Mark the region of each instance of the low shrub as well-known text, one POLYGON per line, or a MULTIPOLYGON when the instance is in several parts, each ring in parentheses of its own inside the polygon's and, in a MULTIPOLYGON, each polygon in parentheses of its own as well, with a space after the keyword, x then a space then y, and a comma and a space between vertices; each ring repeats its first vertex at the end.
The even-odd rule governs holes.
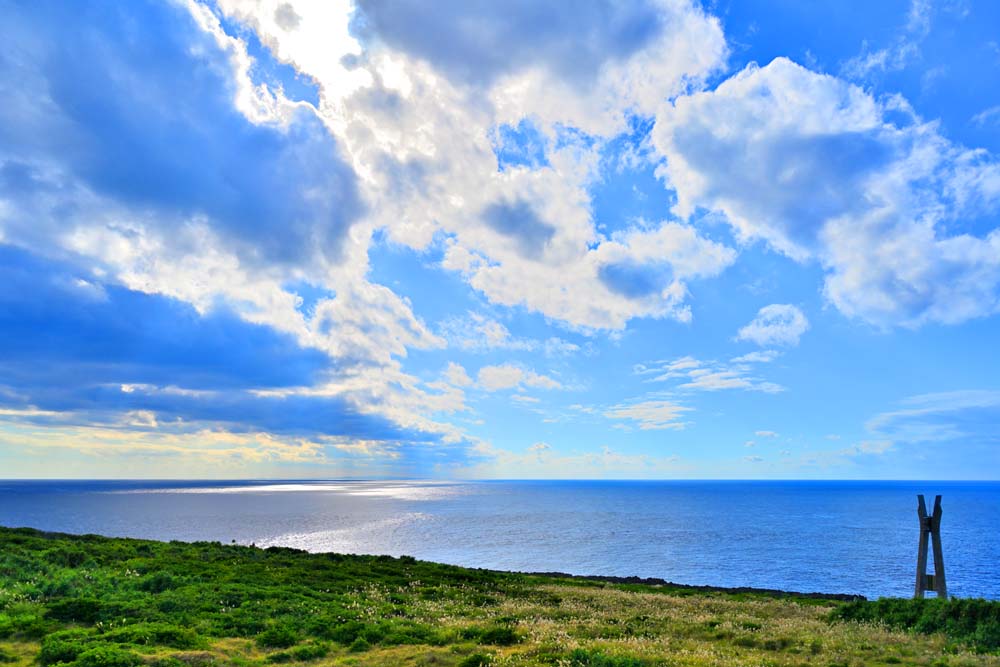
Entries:
POLYGON ((55 600, 48 605, 46 617, 65 622, 72 622, 84 624, 92 624, 98 621, 101 615, 101 604, 97 599, 88 597, 66 598, 55 600))
POLYGON ((853 601, 839 607, 831 613, 834 620, 882 623, 894 628, 909 630, 924 634, 943 633, 952 640, 970 645, 976 650, 983 652, 1000 650, 1000 602, 980 599, 908 599, 884 598, 874 601, 853 601))
POLYGON ((110 642, 153 646, 157 645, 180 649, 191 649, 205 647, 205 641, 192 630, 167 623, 138 623, 107 632, 101 637, 105 640, 110 642))
POLYGON ((569 656, 569 663, 570 667, 647 667, 648 663, 637 658, 629 656, 610 656, 598 651, 590 651, 582 649, 576 649, 569 656))
POLYGON ((79 654, 74 663, 74 667, 136 667, 143 662, 140 656, 130 651, 112 645, 97 645, 79 654))
POLYGON ((501 646, 510 646, 520 642, 520 637, 510 626, 494 626, 489 628, 475 627, 465 628, 461 633, 462 638, 474 640, 481 644, 501 646))
POLYGON ((349 649, 352 652, 363 652, 367 651, 371 648, 371 644, 367 640, 362 637, 358 637, 350 644, 349 649))
POLYGON ((261 646, 267 648, 288 648, 296 644, 300 638, 298 633, 291 627, 284 625, 272 625, 257 636, 257 643, 261 646))
POLYGON ((170 573, 160 571, 152 574, 140 580, 138 586, 139 590, 152 593, 160 593, 177 587, 179 583, 170 573))
POLYGON ((296 661, 310 661, 320 659, 329 654, 331 648, 328 644, 321 642, 311 642, 296 647, 292 649, 291 654, 296 661))
POLYGON ((90 633, 80 630, 68 630, 50 634, 42 640, 38 660, 41 665, 53 665, 59 663, 68 663, 73 662, 86 650, 90 647, 92 637, 90 633))

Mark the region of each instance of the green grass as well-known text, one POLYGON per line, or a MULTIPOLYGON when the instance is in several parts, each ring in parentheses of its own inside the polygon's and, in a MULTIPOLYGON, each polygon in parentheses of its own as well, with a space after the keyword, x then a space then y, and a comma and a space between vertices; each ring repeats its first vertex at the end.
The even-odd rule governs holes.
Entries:
POLYGON ((488 665, 544 665, 554 667, 649 667, 665 665, 822 665, 1000 665, 1000 603, 980 601, 892 600, 846 603, 833 600, 785 598, 750 593, 696 592, 686 589, 511 574, 454 567, 402 558, 316 554, 281 548, 261 549, 215 543, 172 543, 39 533, 33 530, 0 528, 0 666, 173 667, 219 665, 422 665, 482 667, 488 665))

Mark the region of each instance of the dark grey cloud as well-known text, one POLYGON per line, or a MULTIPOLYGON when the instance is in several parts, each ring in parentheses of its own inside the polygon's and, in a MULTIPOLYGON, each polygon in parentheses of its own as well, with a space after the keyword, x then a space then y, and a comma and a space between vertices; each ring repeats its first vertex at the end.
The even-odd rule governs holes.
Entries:
MULTIPOLYGON (((51 2, 8 5, 4 21, 12 36, 0 48, 0 92, 10 92, 0 112, 0 159, 8 175, 0 184, 0 197, 18 203, 42 183, 63 196, 77 184, 140 213, 145 222, 166 231, 192 217, 202 217, 245 261, 294 265, 317 257, 337 259, 346 231, 364 210, 353 171, 340 157, 336 143, 313 112, 299 110, 288 127, 253 124, 234 107, 235 86, 228 55, 196 24, 183 6, 140 1, 132 2, 51 2)), ((24 225, 44 224, 39 220, 26 220, 24 225)), ((66 207, 81 205, 70 199, 66 207)))
POLYGON ((520 0, 442 0, 434 3, 417 0, 359 0, 352 30, 363 40, 379 40, 427 61, 454 79, 473 85, 488 85, 497 77, 528 66, 541 66, 580 85, 591 79, 605 62, 624 59, 644 47, 664 29, 664 17, 652 2, 601 0, 583 2, 520 0))
POLYGON ((275 433, 310 435, 321 434, 380 440, 429 441, 436 437, 399 427, 383 417, 363 413, 340 397, 258 395, 249 391, 312 385, 334 369, 334 362, 321 351, 301 347, 291 336, 243 320, 223 308, 202 315, 189 305, 163 296, 142 293, 102 282, 67 262, 55 262, 11 246, 0 244, 0 406, 20 409, 32 407, 61 414, 24 418, 44 422, 113 423, 125 413, 140 410, 154 412, 160 422, 220 422, 233 431, 262 430, 275 433))
POLYGON ((861 214, 873 204, 865 194, 868 179, 900 155, 877 131, 780 137, 758 145, 746 146, 740 138, 720 137, 718 131, 706 124, 694 124, 674 130, 674 142, 686 161, 701 174, 708 174, 705 196, 719 200, 738 200, 747 210, 747 216, 763 226, 781 230, 786 237, 801 247, 814 247, 816 234, 822 222, 833 216, 861 214))
POLYGON ((644 265, 629 261, 605 264, 598 269, 598 276, 602 283, 611 291, 631 299, 638 299, 656 294, 670 282, 670 271, 668 267, 656 265, 644 265))
POLYGON ((166 297, 134 291, 118 285, 101 283, 90 274, 64 262, 54 262, 9 245, 0 245, 0 383, 15 386, 142 383, 200 389, 275 388, 310 385, 333 366, 328 356, 319 350, 301 348, 292 337, 246 321, 222 307, 202 316, 189 304, 166 297))
POLYGON ((482 212, 483 221, 495 231, 514 240, 522 254, 528 257, 536 258, 542 255, 546 245, 556 233, 555 227, 541 220, 529 203, 523 200, 495 202, 489 205, 482 212))

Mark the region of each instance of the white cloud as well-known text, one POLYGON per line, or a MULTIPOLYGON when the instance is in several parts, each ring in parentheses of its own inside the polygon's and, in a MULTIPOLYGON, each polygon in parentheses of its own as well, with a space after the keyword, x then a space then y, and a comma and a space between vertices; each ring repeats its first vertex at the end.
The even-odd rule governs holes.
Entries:
POLYGON ((557 389, 563 387, 560 383, 550 377, 510 364, 483 366, 478 373, 478 385, 488 391, 495 391, 515 388, 523 385, 543 389, 557 389))
POLYGON ((779 352, 775 350, 762 350, 752 352, 733 358, 731 361, 736 364, 747 363, 770 363, 780 356, 779 352))
POLYGON ((539 462, 543 461, 544 456, 553 448, 548 443, 542 442, 537 442, 527 448, 527 451, 531 454, 535 454, 539 462))
MULTIPOLYGON (((420 250, 439 239, 446 239, 443 266, 459 273, 494 304, 525 307, 582 329, 622 329, 632 317, 691 318, 686 302, 688 281, 716 275, 735 260, 734 251, 700 236, 693 227, 669 223, 632 230, 610 239, 598 233, 587 188, 599 175, 598 157, 605 142, 625 130, 628 113, 652 114, 660 100, 694 86, 723 65, 726 47, 719 23, 688 0, 662 0, 593 7, 543 26, 537 22, 537 5, 516 3, 499 10, 486 4, 441 9, 395 2, 390 12, 378 2, 359 3, 366 36, 357 43, 334 30, 329 47, 321 35, 304 31, 323 3, 286 2, 301 20, 292 31, 278 23, 274 4, 225 0, 220 5, 224 13, 253 27, 276 55, 320 85, 319 113, 346 149, 372 207, 365 229, 385 228, 391 240, 420 250), (530 119, 548 140, 544 167, 499 170, 489 138, 498 125, 530 119), (429 22, 449 32, 449 41, 427 39, 429 22), (508 33, 502 59, 489 44, 508 33), (641 34, 620 32, 640 15, 641 34), (353 79, 345 81, 341 56, 348 55, 353 79), (579 35, 588 35, 584 49, 579 35)), ((344 8, 337 4, 325 20, 343 25, 344 8)))
POLYGON ((777 432, 769 430, 759 430, 755 431, 755 435, 759 437, 763 437, 772 438, 778 437, 779 434, 777 432))
POLYGON ((449 383, 458 387, 464 387, 471 386, 473 382, 462 365, 454 362, 449 362, 443 374, 444 379, 449 383))
MULTIPOLYGON (((202 316, 218 308, 230 309, 244 319, 292 335, 300 346, 322 350, 336 359, 336 369, 315 386, 284 388, 278 393, 336 397, 410 427, 459 439, 459 431, 426 415, 463 409, 461 393, 424 383, 401 369, 408 350, 443 347, 444 343, 413 312, 408 300, 369 280, 367 251, 371 233, 358 175, 344 143, 333 138, 316 108, 287 99, 279 87, 253 81, 255 64, 242 40, 224 33, 219 20, 202 3, 159 5, 155 14, 129 24, 141 42, 144 29, 170 36, 149 59, 129 59, 114 21, 58 34, 77 40, 68 50, 51 48, 62 39, 43 34, 75 21, 40 21, 28 5, 8 19, 19 24, 16 49, 24 55, 0 64, 2 83, 18 82, 0 113, 5 129, 22 136, 17 143, 4 142, 2 161, 21 164, 38 187, 4 190, 0 214, 0 237, 48 257, 68 257, 91 268, 103 283, 191 303, 202 316), (322 295, 306 309, 295 285, 305 283, 322 295), (76 119, 80 106, 100 103, 107 112, 76 119), (248 161, 243 153, 251 136, 263 152, 248 161), (191 77, 155 76, 167 71, 190 71, 191 77), (158 57, 171 65, 155 71, 158 57), (159 149, 171 145, 170 160, 159 149)), ((129 21, 128 11, 113 16, 114 20, 129 21)))
POLYGON ((535 341, 513 337, 507 327, 500 322, 482 314, 470 311, 463 317, 457 317, 446 320, 440 326, 442 336, 448 340, 450 345, 466 350, 481 351, 496 349, 525 350, 534 350, 539 344, 535 341))
POLYGON ((607 445, 596 451, 573 452, 565 454, 543 442, 538 442, 523 451, 512 451, 485 444, 478 445, 474 451, 484 460, 475 466, 454 468, 449 470, 450 475, 461 477, 568 479, 609 478, 662 478, 680 474, 691 476, 694 468, 675 455, 657 456, 624 453, 607 445))
POLYGON ((995 105, 984 110, 974 115, 970 121, 975 125, 982 127, 988 125, 997 123, 1000 119, 1000 105, 995 105))
POLYGON ((902 70, 912 61, 919 56, 921 43, 927 38, 931 29, 931 17, 933 10, 930 0, 911 0, 905 23, 894 38, 889 46, 873 51, 869 50, 869 46, 866 42, 861 53, 845 62, 841 70, 845 77, 862 80, 870 79, 873 75, 902 70))
POLYGON ((483 314, 469 311, 464 317, 454 317, 443 321, 439 327, 439 334, 448 341, 449 345, 468 351, 483 352, 499 349, 522 351, 542 351, 546 356, 553 357, 569 356, 580 351, 580 346, 558 337, 550 337, 544 340, 538 340, 513 336, 504 324, 483 314))
POLYGON ((685 413, 691 411, 691 408, 667 400, 652 400, 631 404, 620 404, 607 409, 603 414, 610 419, 637 422, 641 430, 682 429, 687 425, 681 419, 685 413))
POLYGON ((957 440, 995 439, 994 435, 1000 427, 1000 392, 991 390, 963 390, 912 396, 902 401, 900 409, 881 413, 871 418, 865 425, 877 441, 909 443, 940 442, 957 440))
MULTIPOLYGON (((751 341, 763 347, 775 345, 793 346, 798 344, 800 337, 809 327, 808 320, 798 307, 787 304, 771 304, 760 309, 756 317, 748 324, 740 329, 736 337, 739 340, 751 341)), ((760 356, 759 361, 767 358, 769 362, 770 357, 760 356)))
POLYGON ((752 375, 752 362, 767 362, 771 360, 769 356, 751 359, 740 357, 733 359, 731 363, 703 362, 688 355, 671 361, 662 361, 649 364, 638 364, 633 371, 638 375, 654 375, 646 382, 664 382, 672 380, 687 380, 676 385, 680 389, 711 391, 737 389, 775 393, 784 391, 784 387, 772 382, 766 381, 752 375))
POLYGON ((1000 165, 991 154, 954 145, 941 135, 936 123, 923 122, 900 96, 876 99, 862 89, 834 77, 813 72, 780 57, 765 67, 750 66, 711 91, 680 97, 659 110, 652 143, 667 160, 660 172, 677 191, 676 214, 688 218, 700 207, 722 213, 744 243, 759 239, 798 262, 818 261, 826 271, 824 294, 842 313, 882 326, 918 326, 927 322, 953 323, 996 312, 1000 305, 1000 230, 975 234, 963 228, 963 218, 995 212, 1000 201, 1000 165))

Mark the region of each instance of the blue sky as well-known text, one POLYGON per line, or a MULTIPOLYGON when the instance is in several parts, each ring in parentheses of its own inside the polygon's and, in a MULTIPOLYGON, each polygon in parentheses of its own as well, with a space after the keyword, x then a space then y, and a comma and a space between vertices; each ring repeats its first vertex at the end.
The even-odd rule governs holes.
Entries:
POLYGON ((1000 44, 1000 6, 970 0, 819 3, 661 0, 593 3, 227 0, 0 4, 0 477, 881 478, 996 479, 1000 470, 1000 44))

